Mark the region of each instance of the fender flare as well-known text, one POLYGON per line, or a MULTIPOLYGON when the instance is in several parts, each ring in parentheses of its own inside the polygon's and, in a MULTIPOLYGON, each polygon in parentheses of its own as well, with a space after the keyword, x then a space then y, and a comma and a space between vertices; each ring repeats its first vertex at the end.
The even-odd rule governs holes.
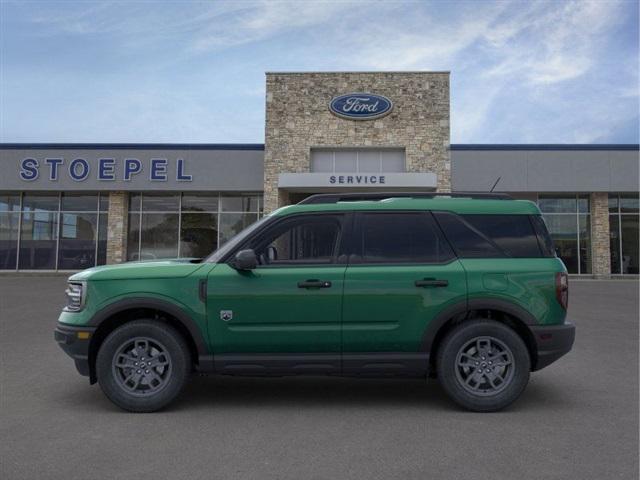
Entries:
POLYGON ((146 308, 160 310, 169 314, 174 317, 184 326, 191 336, 196 347, 198 356, 200 357, 209 355, 209 350, 201 330, 195 321, 180 307, 168 301, 147 297, 129 297, 112 303, 100 310, 92 317, 88 323, 89 326, 99 327, 103 321, 112 316, 119 313, 130 309, 141 308, 146 308))
POLYGON ((421 351, 427 352, 431 352, 434 340, 442 327, 452 318, 456 316, 465 315, 474 310, 498 310, 506 313, 516 318, 528 326, 534 325, 538 325, 536 318, 522 307, 512 302, 506 300, 491 298, 476 298, 459 302, 448 307, 443 310, 435 317, 429 323, 423 334, 421 344, 421 351))

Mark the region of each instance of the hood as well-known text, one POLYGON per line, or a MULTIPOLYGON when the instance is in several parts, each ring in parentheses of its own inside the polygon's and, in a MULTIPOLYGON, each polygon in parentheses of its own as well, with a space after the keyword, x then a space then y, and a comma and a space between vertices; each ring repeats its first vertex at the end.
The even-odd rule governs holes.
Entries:
POLYGON ((199 259, 187 258, 179 259, 168 259, 153 261, 143 261, 129 262, 120 264, 100 266, 81 271, 71 276, 69 280, 73 281, 100 280, 110 280, 125 279, 129 280, 138 279, 179 278, 186 277, 200 268, 204 265, 211 265, 203 263, 193 263, 199 259))

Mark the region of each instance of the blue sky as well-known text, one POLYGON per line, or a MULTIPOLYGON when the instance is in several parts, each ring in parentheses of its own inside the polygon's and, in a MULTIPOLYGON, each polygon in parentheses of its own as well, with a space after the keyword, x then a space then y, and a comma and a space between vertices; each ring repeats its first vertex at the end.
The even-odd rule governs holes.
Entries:
POLYGON ((249 2, 173 2, 1 1, 0 142, 264 142, 264 71, 383 70, 451 70, 452 143, 635 143, 639 142, 638 1, 464 2, 249 2))

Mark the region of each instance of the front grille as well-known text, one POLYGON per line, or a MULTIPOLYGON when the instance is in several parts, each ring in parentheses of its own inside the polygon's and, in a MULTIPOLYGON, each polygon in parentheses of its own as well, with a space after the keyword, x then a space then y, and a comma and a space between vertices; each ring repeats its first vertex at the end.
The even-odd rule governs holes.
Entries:
POLYGON ((78 311, 82 309, 84 305, 84 285, 80 283, 69 283, 65 293, 67 297, 67 304, 65 308, 68 311, 78 311))

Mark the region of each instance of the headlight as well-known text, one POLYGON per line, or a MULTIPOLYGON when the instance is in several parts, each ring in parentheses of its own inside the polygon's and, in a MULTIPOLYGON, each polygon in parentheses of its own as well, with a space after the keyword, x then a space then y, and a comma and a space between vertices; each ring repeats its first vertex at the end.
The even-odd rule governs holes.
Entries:
POLYGON ((68 287, 65 291, 67 298, 67 305, 65 306, 65 310, 75 312, 80 311, 84 307, 84 303, 86 291, 86 286, 82 283, 68 283, 68 287))

